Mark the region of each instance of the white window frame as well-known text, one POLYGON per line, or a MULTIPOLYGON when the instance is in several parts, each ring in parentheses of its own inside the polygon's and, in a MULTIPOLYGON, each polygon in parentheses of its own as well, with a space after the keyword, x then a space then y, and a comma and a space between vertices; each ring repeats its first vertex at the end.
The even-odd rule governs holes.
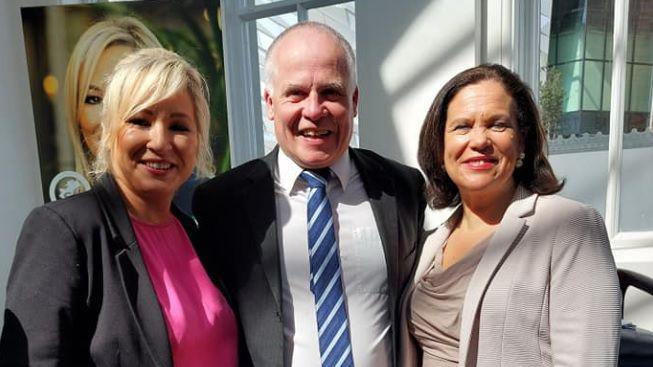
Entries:
MULTIPOLYGON (((620 196, 622 172, 622 162, 624 133, 623 129, 624 119, 626 68, 626 51, 628 31, 629 0, 615 0, 614 9, 613 58, 611 90, 610 130, 608 148, 608 177, 606 193, 605 223, 613 249, 653 247, 653 231, 619 231, 620 196)), ((501 3, 503 7, 511 6, 512 36, 508 41, 513 52, 508 55, 506 64, 518 73, 533 89, 537 97, 539 84, 539 37, 540 17, 539 12, 541 0, 525 1, 519 0, 496 0, 495 3, 501 3)))
POLYGON ((288 13, 297 13, 298 21, 304 21, 308 19, 308 13, 310 9, 350 2, 351 0, 282 0, 256 6, 254 0, 230 0, 221 2, 221 8, 227 100, 228 121, 231 163, 233 167, 255 158, 261 157, 264 153, 263 127, 260 88, 260 77, 257 65, 259 65, 258 55, 257 32, 255 20, 288 13))

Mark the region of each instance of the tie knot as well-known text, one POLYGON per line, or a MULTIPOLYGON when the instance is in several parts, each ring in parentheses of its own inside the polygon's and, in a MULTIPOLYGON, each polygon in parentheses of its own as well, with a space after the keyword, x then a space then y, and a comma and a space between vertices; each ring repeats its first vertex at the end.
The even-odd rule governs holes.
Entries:
POLYGON ((300 175, 307 183, 309 187, 314 188, 325 188, 327 184, 330 174, 330 170, 327 168, 321 168, 323 169, 308 170, 304 170, 300 175))

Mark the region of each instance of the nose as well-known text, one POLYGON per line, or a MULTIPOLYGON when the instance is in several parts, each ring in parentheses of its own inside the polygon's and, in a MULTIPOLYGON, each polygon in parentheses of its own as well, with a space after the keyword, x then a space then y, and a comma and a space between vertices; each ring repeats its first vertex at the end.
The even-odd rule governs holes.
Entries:
POLYGON ((170 141, 170 135, 164 123, 160 121, 156 121, 150 128, 149 133, 149 139, 147 144, 147 148, 151 150, 156 152, 165 150, 171 146, 170 141))
POLYGON ((313 90, 307 97, 302 111, 305 118, 311 121, 316 122, 324 116, 326 110, 322 104, 321 99, 318 93, 313 90))
POLYGON ((472 128, 469 134, 469 146, 474 149, 481 150, 489 146, 491 143, 490 139, 487 133, 488 132, 487 128, 483 127, 477 127, 472 128))

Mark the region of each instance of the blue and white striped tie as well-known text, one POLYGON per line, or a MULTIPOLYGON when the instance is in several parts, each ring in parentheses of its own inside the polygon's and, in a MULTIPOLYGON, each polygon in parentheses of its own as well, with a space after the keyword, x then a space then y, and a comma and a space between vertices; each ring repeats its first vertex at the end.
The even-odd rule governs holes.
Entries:
POLYGON ((326 192, 326 186, 329 175, 329 169, 324 169, 319 171, 303 171, 300 176, 307 182, 309 187, 307 216, 308 222, 308 239, 311 277, 310 282, 310 287, 315 299, 321 363, 322 367, 354 366, 352 354, 350 336, 340 264, 340 260, 335 232, 331 207, 326 192))

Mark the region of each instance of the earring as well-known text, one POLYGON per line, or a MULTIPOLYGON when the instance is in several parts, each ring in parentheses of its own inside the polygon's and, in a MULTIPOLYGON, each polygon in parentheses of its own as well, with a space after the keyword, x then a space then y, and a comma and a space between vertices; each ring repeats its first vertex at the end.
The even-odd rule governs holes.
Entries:
POLYGON ((518 168, 522 166, 523 164, 523 159, 525 158, 525 154, 523 152, 521 153, 520 153, 518 158, 515 164, 516 168, 518 168))

